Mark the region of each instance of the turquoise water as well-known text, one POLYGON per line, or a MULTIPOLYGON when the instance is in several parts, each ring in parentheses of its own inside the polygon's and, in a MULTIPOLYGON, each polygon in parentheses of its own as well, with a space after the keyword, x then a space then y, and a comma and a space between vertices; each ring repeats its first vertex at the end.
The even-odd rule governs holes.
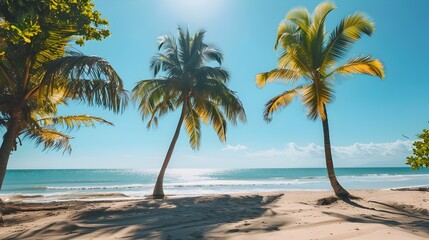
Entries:
MULTIPOLYGON (((257 192, 299 190, 330 190, 325 168, 296 168, 294 169, 168 169, 165 178, 164 190, 167 195, 194 195, 257 192)), ((4 184, 0 194, 30 196, 34 195, 51 196, 93 194, 107 194, 112 193, 121 194, 132 197, 139 197, 151 194, 158 170, 101 169, 80 169, 70 170, 63 169, 61 170, 8 170, 4 184)), ((343 186, 349 189, 385 189, 429 185, 429 169, 414 171, 408 168, 337 168, 336 173, 343 186)))

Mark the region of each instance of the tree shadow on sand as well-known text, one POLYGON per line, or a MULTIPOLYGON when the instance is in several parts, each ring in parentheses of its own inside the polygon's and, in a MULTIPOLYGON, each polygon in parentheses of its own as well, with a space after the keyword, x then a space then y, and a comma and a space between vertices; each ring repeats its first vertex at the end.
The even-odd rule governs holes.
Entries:
MULTIPOLYGON (((257 218, 263 215, 270 214, 269 204, 280 198, 282 194, 271 196, 255 196, 232 197, 228 195, 218 196, 197 197, 157 200, 149 200, 130 202, 123 202, 120 208, 107 207, 98 207, 92 210, 78 211, 70 217, 69 221, 54 222, 34 230, 30 229, 10 236, 10 239, 25 239, 29 237, 40 239, 55 236, 64 239, 71 239, 94 238, 106 239, 106 235, 112 238, 120 232, 122 237, 128 239, 203 239, 206 233, 215 229, 224 233, 234 233, 242 231, 242 229, 232 227, 228 229, 218 227, 224 224, 236 223, 257 218), (58 233, 63 233, 63 236, 58 236, 58 233)), ((252 230, 264 231, 274 231, 287 223, 283 222, 276 225, 265 225, 257 226, 252 230)), ((246 230, 243 234, 251 230, 246 230)))
POLYGON ((416 233, 420 231, 429 235, 429 214, 427 209, 420 208, 410 205, 399 204, 378 202, 379 201, 370 201, 366 202, 371 206, 366 206, 350 199, 341 199, 346 203, 354 207, 369 210, 368 214, 363 214, 350 216, 332 212, 323 212, 326 214, 349 222, 366 223, 374 223, 383 224, 392 227, 399 227, 411 232, 416 233))

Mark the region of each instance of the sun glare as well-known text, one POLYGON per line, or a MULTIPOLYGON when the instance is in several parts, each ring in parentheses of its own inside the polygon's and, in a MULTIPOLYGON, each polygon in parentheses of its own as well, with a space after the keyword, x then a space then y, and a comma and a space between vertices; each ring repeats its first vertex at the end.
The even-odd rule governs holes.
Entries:
POLYGON ((222 7, 226 5, 226 0, 173 0, 175 1, 167 0, 162 0, 163 10, 168 9, 168 13, 173 17, 177 17, 181 21, 187 22, 194 21, 205 21, 211 19, 217 15, 218 15, 222 8, 222 7))

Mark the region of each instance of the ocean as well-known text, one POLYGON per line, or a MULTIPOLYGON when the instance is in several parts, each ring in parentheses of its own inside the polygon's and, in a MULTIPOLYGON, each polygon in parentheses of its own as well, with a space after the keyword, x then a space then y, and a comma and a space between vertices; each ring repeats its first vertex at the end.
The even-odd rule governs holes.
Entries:
MULTIPOLYGON (((140 198, 151 194, 159 170, 107 169, 56 169, 54 170, 8 170, 3 187, 0 193, 0 197, 26 200, 47 201, 71 199, 108 198, 140 198)), ((182 196, 214 194, 225 194, 282 191, 305 190, 315 191, 331 189, 325 168, 275 168, 273 169, 167 169, 164 184, 164 191, 166 195, 182 196)), ((341 184, 348 189, 390 189, 395 188, 429 186, 429 169, 413 170, 405 166, 404 168, 337 168, 336 173, 341 184)))

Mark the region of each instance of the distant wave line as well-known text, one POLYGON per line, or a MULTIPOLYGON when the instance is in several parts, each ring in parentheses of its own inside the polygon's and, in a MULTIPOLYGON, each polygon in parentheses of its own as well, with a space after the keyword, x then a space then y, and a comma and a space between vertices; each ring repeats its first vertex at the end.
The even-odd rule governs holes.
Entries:
MULTIPOLYGON (((300 181, 296 180, 283 182, 273 181, 256 182, 254 181, 250 182, 238 181, 240 182, 235 181, 218 183, 213 182, 207 183, 170 183, 164 184, 164 188, 182 188, 187 187, 191 188, 196 187, 215 187, 238 186, 258 186, 281 185, 291 185, 304 184, 321 183, 317 181, 300 181)), ((21 190, 27 189, 38 190, 95 190, 118 189, 133 189, 148 188, 152 188, 154 184, 133 184, 131 185, 123 185, 101 186, 44 186, 25 188, 21 188, 21 190)))

